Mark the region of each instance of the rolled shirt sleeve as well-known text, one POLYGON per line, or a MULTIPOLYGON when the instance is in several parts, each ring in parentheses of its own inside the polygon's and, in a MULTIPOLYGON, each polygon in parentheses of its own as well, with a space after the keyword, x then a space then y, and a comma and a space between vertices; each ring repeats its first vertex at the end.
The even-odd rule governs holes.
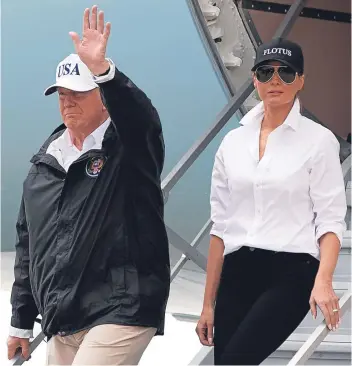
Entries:
POLYGON ((317 145, 312 161, 310 173, 310 194, 313 204, 313 210, 315 214, 316 240, 319 240, 325 234, 329 232, 336 234, 342 246, 343 235, 346 229, 345 217, 347 211, 347 207, 345 189, 343 175, 339 157, 339 151, 340 147, 337 138, 328 130, 322 140, 317 145))
POLYGON ((223 157, 223 153, 224 139, 216 154, 212 173, 211 186, 210 200, 211 210, 211 219, 213 223, 210 233, 211 234, 223 239, 225 227, 226 212, 230 194, 229 191, 227 177, 224 164, 223 157))

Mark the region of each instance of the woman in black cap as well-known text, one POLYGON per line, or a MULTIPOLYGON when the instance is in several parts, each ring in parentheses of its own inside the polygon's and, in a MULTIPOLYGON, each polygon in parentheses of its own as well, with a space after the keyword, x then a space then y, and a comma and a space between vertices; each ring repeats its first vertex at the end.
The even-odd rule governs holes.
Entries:
POLYGON ((202 345, 213 346, 213 330, 214 326, 215 365, 258 365, 280 346, 303 320, 310 308, 315 319, 318 305, 330 330, 336 330, 340 322, 339 303, 332 286, 332 280, 345 228, 346 202, 343 177, 339 159, 339 143, 331 131, 301 115, 298 95, 304 84, 304 63, 301 46, 286 40, 276 39, 259 47, 253 71, 254 84, 262 101, 240 121, 243 126, 232 131, 226 135, 216 154, 212 177, 211 194, 211 216, 213 223, 208 260, 206 284, 202 314, 196 329, 202 345))

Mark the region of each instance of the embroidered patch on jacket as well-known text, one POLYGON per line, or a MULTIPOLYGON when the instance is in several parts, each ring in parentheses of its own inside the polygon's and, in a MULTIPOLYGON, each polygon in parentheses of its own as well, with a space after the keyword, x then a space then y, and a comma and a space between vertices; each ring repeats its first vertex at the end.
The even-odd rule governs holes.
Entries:
POLYGON ((100 156, 98 157, 94 157, 88 160, 87 164, 86 165, 86 174, 91 177, 97 177, 99 174, 105 163, 106 159, 105 157, 100 156))

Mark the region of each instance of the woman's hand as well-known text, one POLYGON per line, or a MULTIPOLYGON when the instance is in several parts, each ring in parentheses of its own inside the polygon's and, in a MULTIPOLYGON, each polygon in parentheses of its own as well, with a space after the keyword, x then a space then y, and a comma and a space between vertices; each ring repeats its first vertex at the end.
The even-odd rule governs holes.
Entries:
POLYGON ((312 314, 315 320, 317 313, 316 305, 318 305, 324 316, 327 325, 329 329, 335 331, 338 327, 340 323, 340 315, 339 300, 334 291, 332 285, 332 281, 317 278, 314 285, 309 302, 312 314))
POLYGON ((202 344, 206 346, 213 346, 213 336, 214 314, 214 309, 211 307, 207 308, 203 308, 203 310, 199 321, 196 328, 196 332, 198 336, 201 343, 202 344))

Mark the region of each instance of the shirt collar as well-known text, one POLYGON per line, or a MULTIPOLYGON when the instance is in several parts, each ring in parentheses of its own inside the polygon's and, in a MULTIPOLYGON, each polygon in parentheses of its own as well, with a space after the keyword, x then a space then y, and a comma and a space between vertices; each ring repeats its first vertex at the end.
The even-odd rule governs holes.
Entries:
POLYGON ((91 135, 94 139, 96 145, 97 143, 100 147, 101 149, 103 139, 106 131, 111 121, 110 116, 107 120, 91 133, 91 135))
MULTIPOLYGON (((262 122, 264 115, 264 104, 265 103, 261 102, 253 108, 244 116, 240 122, 240 124, 245 125, 252 125, 257 124, 262 122)), ((298 98, 296 98, 295 102, 283 124, 290 127, 296 131, 299 126, 299 121, 301 116, 300 109, 301 106, 298 98)))
MULTIPOLYGON (((102 146, 102 142, 106 131, 111 121, 110 117, 108 117, 108 119, 91 133, 91 134, 86 137, 85 142, 93 138, 93 145, 97 145, 96 149, 100 149, 102 146)), ((71 139, 68 129, 66 129, 63 134, 62 137, 64 141, 64 142, 67 146, 72 147, 74 146, 71 139)))

